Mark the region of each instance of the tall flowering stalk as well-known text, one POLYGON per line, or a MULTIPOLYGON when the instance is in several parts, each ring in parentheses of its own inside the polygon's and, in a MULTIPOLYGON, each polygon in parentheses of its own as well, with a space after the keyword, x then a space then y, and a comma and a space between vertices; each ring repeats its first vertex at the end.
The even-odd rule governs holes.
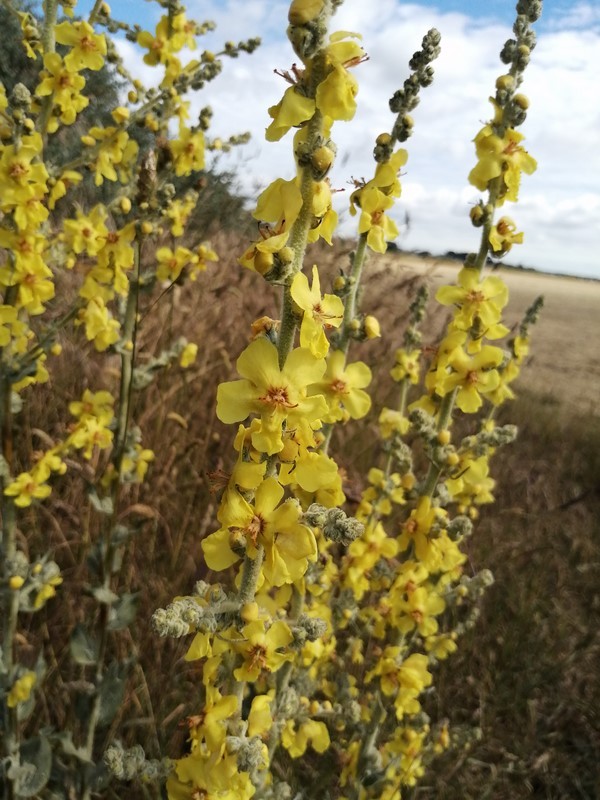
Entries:
MULTIPOLYGON (((75 17, 75 3, 62 3, 46 0, 42 18, 5 4, 20 28, 25 55, 37 66, 32 86, 17 83, 9 94, 0 83, 0 436, 0 510, 2 521, 0 576, 1 629, 0 674, 0 796, 6 799, 63 794, 85 798, 106 790, 111 777, 99 751, 99 740, 120 710, 131 660, 119 659, 113 640, 136 618, 136 595, 124 591, 121 566, 135 529, 122 521, 131 488, 142 483, 155 454, 144 446, 133 414, 134 395, 151 383, 160 366, 193 364, 198 345, 182 338, 139 362, 140 309, 151 294, 176 281, 195 280, 217 256, 208 243, 188 235, 185 247, 180 240, 200 193, 195 189, 178 198, 172 180, 190 178, 204 170, 206 149, 232 146, 246 136, 217 144, 206 137, 210 111, 204 108, 196 124, 189 122, 187 92, 201 88, 219 74, 223 57, 255 50, 258 40, 227 45, 222 53, 205 52, 183 65, 180 53, 197 48, 197 38, 215 26, 192 22, 178 3, 168 3, 154 34, 111 18, 107 4, 96 2, 87 20, 75 17), (85 577, 85 595, 60 600, 82 610, 66 646, 71 660, 61 657, 62 679, 74 685, 68 730, 35 723, 36 702, 44 697, 51 676, 42 653, 23 648, 21 626, 29 615, 39 612, 59 591, 64 578, 43 535, 37 505, 50 496, 71 464, 86 477, 80 488, 85 524, 80 543, 79 566, 85 577), (21 410, 37 386, 47 381, 52 360, 60 357, 62 336, 79 336, 84 358, 113 357, 112 380, 85 389, 82 396, 64 404, 65 424, 58 430, 40 431, 45 448, 41 453, 15 436, 21 410), (69 161, 56 142, 69 136, 71 126, 83 127, 82 116, 90 102, 87 86, 90 74, 107 68, 110 63, 131 83, 126 104, 110 109, 112 125, 84 127, 79 154, 69 161), (161 72, 156 89, 129 78, 109 37, 99 29, 122 33, 147 51, 144 59, 161 72), (92 188, 92 202, 75 195, 85 185, 92 188), (94 193, 103 185, 107 202, 97 202, 94 193), (57 304, 57 284, 70 288, 57 304), (144 129, 146 148, 138 146, 139 130, 144 129)), ((156 776, 162 768, 156 763, 145 769, 156 776)))
POLYGON ((488 254, 499 257, 523 237, 507 217, 494 222, 494 211, 507 200, 515 200, 521 174, 536 167, 515 129, 524 119, 526 99, 517 92, 535 38, 530 26, 542 9, 538 0, 518 3, 515 36, 501 51, 511 72, 498 80, 494 119, 475 138, 478 162, 469 180, 489 195, 470 214, 483 233, 479 252, 468 257, 455 285, 439 289, 437 301, 456 308, 440 343, 423 348, 421 330, 427 293, 419 292, 391 375, 398 384, 398 406, 380 411, 384 464, 371 469, 356 515, 345 514, 341 472, 330 454, 333 426, 365 418, 371 407, 369 366, 349 359, 351 343, 380 335, 378 322, 358 308, 358 291, 369 250, 382 254, 398 232, 388 212, 401 191, 398 174, 408 154, 395 146, 409 137, 420 88, 430 85, 441 37, 431 30, 410 62, 411 75, 389 103, 396 117, 390 132, 376 137, 374 178, 355 187, 350 212, 358 216, 358 241, 349 270, 336 280, 333 294, 323 294, 317 265, 303 273, 307 245, 321 238, 330 243, 336 221, 327 174, 336 155, 331 126, 354 116, 357 86, 352 70, 366 58, 357 35, 339 31, 327 37, 326 26, 338 3, 327 0, 296 0, 290 5, 288 36, 301 65, 280 73, 291 84, 270 112, 267 140, 279 140, 294 127, 295 177, 275 180, 259 197, 255 212, 260 234, 239 261, 282 289, 281 320, 263 318, 252 325, 252 340, 236 361, 239 378, 218 386, 217 415, 222 422, 239 425, 234 443, 237 456, 222 492, 215 530, 201 542, 207 568, 225 575, 219 584, 199 581, 192 596, 179 598, 153 616, 160 635, 194 635, 185 658, 198 663, 202 682, 198 710, 187 717, 190 753, 177 760, 166 787, 170 798, 274 798, 326 796, 354 800, 401 798, 403 787, 415 785, 437 752, 468 741, 470 733, 429 721, 421 696, 433 684, 435 663, 456 651, 458 635, 474 622, 477 600, 492 580, 489 571, 467 576, 461 544, 470 535, 481 504, 493 501, 489 459, 498 446, 514 440, 515 426, 495 426, 493 410, 512 395, 511 386, 527 348, 527 330, 539 307, 534 304, 508 352, 496 343, 508 334, 501 317, 509 295, 500 278, 482 276, 488 254), (464 438, 452 434, 454 420, 483 410, 485 415, 464 438), (412 388, 420 384, 425 353, 432 353, 420 396, 411 401, 412 388))

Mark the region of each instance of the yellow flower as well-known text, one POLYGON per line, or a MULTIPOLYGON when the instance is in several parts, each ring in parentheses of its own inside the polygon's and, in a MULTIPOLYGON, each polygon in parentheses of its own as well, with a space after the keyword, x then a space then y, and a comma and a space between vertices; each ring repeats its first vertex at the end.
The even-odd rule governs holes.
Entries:
POLYGON ((281 733, 281 744, 288 752, 292 758, 298 758, 304 754, 309 744, 317 753, 322 753, 326 751, 330 744, 330 738, 328 729, 324 722, 313 720, 307 720, 301 723, 296 731, 296 724, 294 720, 288 719, 281 733))
POLYGON ((105 224, 108 214, 104 206, 98 203, 86 216, 80 209, 76 210, 75 218, 66 219, 63 224, 63 239, 76 255, 85 252, 91 256, 97 255, 104 245, 108 234, 108 229, 105 224))
POLYGON ((499 325, 503 309, 508 301, 508 289, 504 281, 496 276, 489 276, 481 280, 478 270, 464 267, 458 274, 456 286, 441 286, 436 293, 436 300, 443 305, 456 305, 458 309, 454 318, 454 325, 464 331, 469 331, 474 325, 479 325, 487 338, 499 338, 507 333, 507 329, 499 325), (499 333, 499 337, 493 336, 495 332, 499 333), (497 326, 501 329, 496 331, 497 326))
POLYGON ((456 404, 464 413, 474 413, 482 406, 481 394, 487 394, 493 392, 500 383, 500 376, 496 368, 501 364, 504 356, 503 351, 499 348, 487 345, 473 356, 469 356, 460 348, 455 349, 448 360, 448 365, 452 371, 445 378, 441 386, 437 386, 437 391, 444 395, 457 388, 456 404))
POLYGON ((70 70, 77 71, 84 69, 98 70, 102 68, 107 50, 105 37, 94 33, 93 28, 86 22, 82 20, 73 23, 66 21, 55 27, 55 35, 57 43, 65 45, 71 48, 65 59, 65 63, 70 70))
POLYGON ((486 125, 475 137, 476 152, 478 157, 478 164, 471 170, 468 181, 482 191, 488 188, 489 182, 501 176, 502 182, 500 197, 501 204, 506 199, 517 202, 521 171, 531 175, 537 167, 537 163, 519 143, 525 138, 522 134, 511 128, 507 128, 502 138, 495 133, 492 125, 486 125))
POLYGON ((243 657, 243 664, 234 671, 234 677, 239 681, 256 681, 263 671, 275 672, 286 662, 293 658, 292 654, 287 648, 292 641, 293 637, 288 625, 281 620, 277 620, 266 630, 264 620, 257 620, 246 625, 242 630, 243 640, 233 643, 233 649, 243 657))
POLYGON ((291 127, 297 126, 310 119, 315 111, 315 100, 303 94, 303 86, 295 85, 288 88, 284 93, 282 100, 276 105, 269 108, 268 112, 273 121, 266 130, 266 141, 279 141, 291 127))
POLYGON ((421 350, 415 350, 409 351, 403 348, 396 350, 396 365, 390 372, 393 379, 399 382, 404 379, 407 378, 411 384, 416 384, 419 382, 421 350))
POLYGON ((7 699, 7 707, 14 708, 20 703, 24 703, 29 699, 31 692, 37 681, 36 674, 31 671, 27 671, 15 681, 8 694, 7 699))
POLYGON ((329 403, 329 414, 324 418, 327 423, 343 420, 346 415, 354 419, 360 419, 367 414, 371 406, 371 400, 364 388, 369 385, 372 375, 368 366, 362 362, 356 362, 345 366, 345 354, 340 350, 331 352, 328 360, 326 373, 321 380, 313 383, 309 390, 311 395, 323 395, 329 403))
POLYGON ((316 391, 307 397, 307 387, 322 377, 326 367, 325 362, 316 358, 306 348, 296 348, 289 355, 283 368, 279 368, 277 348, 265 338, 259 338, 250 343, 238 358, 237 371, 245 379, 220 384, 217 393, 217 417, 226 424, 242 421, 252 413, 261 417, 261 429, 252 433, 252 443, 256 449, 269 455, 280 452, 283 447, 282 426, 286 420, 291 428, 306 422, 317 429, 328 410, 325 399, 316 391))
POLYGON ((195 361, 197 356, 198 349, 198 345, 194 343, 188 343, 184 348, 180 354, 179 363, 181 367, 185 369, 192 365, 195 361))
POLYGON ((93 340, 95 346, 98 351, 102 352, 119 340, 120 334, 120 326, 118 320, 114 319, 106 307, 104 300, 100 297, 90 298, 86 308, 79 312, 79 321, 85 323, 85 332, 88 340, 93 340))
POLYGON ((182 247, 177 247, 174 252, 168 247, 161 247, 156 252, 157 267, 156 272, 157 278, 162 281, 176 281, 187 266, 194 264, 198 257, 189 249, 182 247))
POLYGON ((176 176, 188 176, 194 171, 199 171, 205 168, 205 140, 202 130, 194 131, 188 128, 182 127, 179 133, 179 138, 170 142, 170 147, 173 157, 175 172, 176 176))
POLYGON ((46 484, 44 480, 38 480, 30 472, 23 472, 7 486, 3 493, 7 496, 14 497, 15 505, 22 508, 30 506, 34 499, 46 499, 51 493, 51 488, 46 484))
POLYGON ((367 233, 367 245, 376 252, 385 253, 387 249, 386 242, 394 239, 399 235, 399 231, 395 223, 384 212, 393 206, 393 199, 374 186, 363 188, 360 193, 360 202, 361 214, 358 229, 360 234, 367 233))
POLYGON ((504 216, 499 219, 496 225, 493 226, 489 235, 489 241, 493 252, 495 256, 500 256, 509 252, 513 244, 519 244, 523 242, 524 233, 520 232, 516 232, 516 226, 513 220, 509 217, 504 216))
POLYGON ((329 344, 323 329, 338 328, 343 319, 344 309, 342 300, 337 296, 327 294, 321 298, 319 275, 317 267, 313 265, 313 277, 312 288, 309 288, 308 279, 304 273, 298 272, 292 281, 291 294, 295 303, 303 312, 300 334, 300 346, 309 348, 316 358, 323 358, 329 350, 329 344))
POLYGON ((32 197, 45 194, 48 175, 45 165, 40 162, 34 163, 34 159, 38 157, 43 149, 41 136, 38 132, 29 136, 23 136, 19 145, 7 145, 2 148, 2 153, 0 157, 0 183, 2 190, 0 197, 0 210, 7 212, 22 204, 26 204, 32 197))
POLYGON ((284 489, 272 476, 258 485, 253 506, 236 491, 230 491, 225 494, 217 517, 223 528, 203 539, 202 547, 207 565, 214 570, 226 569, 241 557, 232 551, 229 543, 231 532, 243 534, 246 544, 246 551, 251 558, 256 558, 258 546, 263 546, 265 550, 263 570, 266 579, 274 586, 297 581, 306 572, 308 561, 316 558, 316 544, 311 529, 300 523, 301 511, 297 502, 290 499, 282 503, 284 489))
MULTIPOLYGON (((59 54, 53 52, 44 54, 44 70, 40 74, 41 81, 35 92, 38 97, 52 96, 53 105, 60 110, 59 118, 65 124, 69 125, 74 123, 78 113, 88 106, 90 100, 80 92, 85 85, 85 79, 62 59, 59 54)), ((53 132, 58 128, 57 116, 50 116, 48 131, 53 132)))

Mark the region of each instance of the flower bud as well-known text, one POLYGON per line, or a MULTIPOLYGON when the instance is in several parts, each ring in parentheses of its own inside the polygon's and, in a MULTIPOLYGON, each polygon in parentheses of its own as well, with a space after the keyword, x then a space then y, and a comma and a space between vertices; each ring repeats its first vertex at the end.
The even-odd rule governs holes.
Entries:
POLYGON ((364 320, 364 328, 365 334, 367 339, 372 339, 377 338, 381 336, 381 331, 379 322, 373 315, 367 315, 364 320))
POLYGON ((324 0, 293 0, 289 8, 288 17, 290 24, 295 25, 304 25, 316 19, 322 11, 325 4, 324 0))

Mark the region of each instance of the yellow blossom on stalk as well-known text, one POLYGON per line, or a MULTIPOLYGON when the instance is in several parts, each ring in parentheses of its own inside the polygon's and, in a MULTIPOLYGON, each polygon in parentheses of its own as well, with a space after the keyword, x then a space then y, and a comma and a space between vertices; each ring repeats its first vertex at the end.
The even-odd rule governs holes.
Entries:
POLYGON ((268 109, 269 115, 273 120, 267 129, 265 134, 267 141, 279 141, 291 127, 295 127, 312 118, 316 107, 314 99, 307 96, 303 93, 304 89, 301 85, 293 85, 286 90, 281 101, 268 109))
POLYGON ((175 769, 168 779, 166 784, 169 800, 249 800, 255 794, 255 788, 248 773, 239 771, 236 755, 208 753, 205 748, 197 747, 191 755, 175 761, 175 769))
POLYGON ((98 351, 102 352, 119 340, 120 332, 120 326, 118 320, 114 319, 107 308, 103 299, 99 297, 91 297, 85 309, 79 312, 79 322, 84 323, 86 336, 89 341, 93 340, 95 347, 98 351))
POLYGON ((392 513, 393 508, 392 503, 400 505, 404 503, 404 489, 401 483, 401 476, 397 473, 386 475, 383 470, 376 468, 370 468, 368 475, 368 480, 371 485, 364 490, 361 499, 361 508, 365 504, 371 512, 373 510, 379 515, 387 516, 392 513))
POLYGON ((323 395, 329 404, 329 413, 323 418, 326 422, 331 423, 349 417, 353 419, 360 419, 367 414, 371 406, 371 400, 364 388, 370 384, 372 375, 370 368, 362 362, 355 362, 345 366, 345 354, 339 350, 333 352, 329 355, 326 372, 322 379, 314 382, 309 390, 311 395, 323 395))
POLYGON ((171 221, 170 233, 176 237, 182 236, 187 222, 196 205, 196 199, 193 194, 188 194, 182 199, 175 199, 170 203, 165 212, 165 216, 171 221))
POLYGON ((263 567, 264 576, 273 586, 296 581, 303 576, 310 562, 316 558, 316 544, 311 528, 300 523, 301 511, 296 501, 289 499, 282 503, 284 489, 275 478, 267 478, 257 487, 253 506, 236 491, 225 493, 218 515, 222 528, 204 539, 202 547, 207 565, 214 570, 226 569, 239 559, 240 555, 232 550, 230 544, 231 534, 244 536, 246 551, 251 558, 256 558, 258 546, 264 547, 265 553, 263 567))
POLYGON ((4 494, 9 497, 14 497, 14 504, 22 508, 30 506, 34 499, 46 499, 51 493, 51 488, 45 482, 46 478, 41 478, 37 479, 29 472, 22 472, 5 488, 4 494))
POLYGON ((313 501, 329 508, 340 506, 345 502, 345 495, 342 488, 342 476, 336 463, 330 458, 322 453, 311 451, 302 446, 292 462, 282 464, 278 476, 282 485, 291 485, 295 496, 301 503, 303 508, 307 508, 313 501))
POLYGON ((270 732, 273 724, 273 720, 270 709, 273 699, 272 694, 266 695, 258 695, 253 698, 248 718, 248 736, 264 736, 270 732))
POLYGON ((83 179, 82 174, 74 170, 64 170, 59 177, 57 177, 48 195, 48 209, 53 210, 60 199, 66 195, 67 191, 70 186, 79 184, 83 179))
POLYGON ((309 231, 307 240, 311 243, 317 241, 319 237, 323 238, 331 246, 333 233, 337 224, 338 216, 332 207, 332 198, 331 187, 328 179, 314 183, 313 188, 311 204, 311 209, 314 220, 313 226, 309 231))
POLYGON ((40 162, 34 163, 34 159, 39 156, 43 148, 42 139, 39 133, 22 137, 19 145, 7 145, 2 148, 0 159, 0 183, 2 190, 0 197, 0 211, 7 212, 20 205, 25 204, 33 197, 45 193, 48 173, 44 164, 40 162))
POLYGON ((332 120, 341 120, 348 121, 352 119, 356 110, 356 102, 355 98, 358 91, 358 84, 356 80, 348 71, 347 67, 360 63, 366 56, 365 51, 356 41, 352 41, 349 37, 360 38, 360 35, 344 31, 339 31, 330 35, 329 44, 324 48, 325 60, 325 79, 319 83, 316 93, 316 105, 323 115, 332 120))
POLYGON ((77 256, 85 251, 89 256, 96 256, 104 245, 108 234, 108 229, 105 223, 108 214, 104 205, 96 204, 88 214, 84 214, 80 209, 76 210, 75 218, 66 219, 63 224, 62 238, 77 256))
POLYGON ((168 247, 161 247, 156 252, 157 267, 156 272, 157 278, 162 281, 176 281, 179 277, 185 267, 192 264, 197 260, 197 256, 193 252, 187 248, 181 247, 177 247, 175 251, 168 247))
POLYGON ((293 656, 287 648, 293 640, 292 634, 287 624, 281 620, 274 621, 267 629, 264 620, 256 620, 246 625, 242 630, 242 639, 233 642, 233 649, 243 657, 243 664, 233 671, 234 677, 239 681, 256 681, 263 671, 275 672, 287 661, 291 660, 293 656))
POLYGON ((286 421, 291 428, 306 422, 317 430, 327 412, 327 402, 316 390, 307 397, 307 387, 320 379, 326 368, 325 361, 316 358, 305 348, 296 348, 289 355, 283 368, 279 368, 277 348, 264 337, 253 341, 241 354, 236 364, 238 372, 245 379, 220 384, 217 393, 217 417, 226 424, 242 421, 252 413, 261 417, 261 428, 252 434, 252 442, 255 448, 270 455, 280 452, 283 447, 282 426, 286 421))
POLYGON ((28 670, 16 680, 7 695, 7 707, 14 708, 20 703, 24 703, 29 699, 31 692, 37 681, 36 673, 28 670))
POLYGON ((11 342, 11 333, 14 324, 17 320, 17 310, 14 306, 4 305, 0 305, 0 347, 5 347, 11 342))
POLYGON ((485 455, 475 458, 470 455, 465 455, 460 460, 456 467, 457 478, 448 478, 446 482, 447 487, 454 501, 467 509, 473 503, 478 505, 495 502, 492 492, 496 482, 489 475, 489 456, 485 455))
POLYGON ((399 382, 407 377, 409 382, 414 385, 419 382, 421 350, 413 350, 409 351, 403 348, 396 350, 396 364, 390 372, 391 376, 394 380, 399 382))
POLYGON ((113 439, 113 433, 102 420, 97 417, 89 415, 82 415, 77 424, 66 440, 66 445, 82 450, 83 457, 89 460, 92 456, 93 452, 96 447, 100 449, 106 449, 111 446, 113 439))
POLYGON ((303 312, 300 334, 300 346, 309 348, 316 358, 323 358, 329 350, 329 345, 324 330, 339 327, 343 319, 344 308, 342 300, 338 296, 327 294, 321 297, 319 276, 317 267, 313 265, 313 275, 312 288, 309 287, 308 278, 301 271, 295 275, 291 287, 291 295, 296 304, 303 312))
POLYGON ((208 262, 215 262, 219 261, 219 257, 215 251, 210 247, 208 243, 203 243, 196 248, 195 255, 195 260, 190 264, 189 273, 190 280, 195 281, 197 278, 199 273, 205 271, 208 265, 208 262))
POLYGON ((43 52, 43 48, 38 27, 37 22, 33 16, 29 11, 24 12, 18 11, 17 14, 20 19, 20 25, 23 36, 21 40, 26 52, 28 58, 37 59, 37 54, 43 52))
POLYGON ((56 42, 71 48, 65 58, 65 63, 70 70, 79 71, 83 69, 100 70, 104 64, 104 57, 107 51, 106 41, 104 35, 95 34, 92 27, 85 21, 81 20, 72 23, 67 21, 55 26, 55 32, 56 42))
POLYGON ((58 127, 58 119, 66 125, 70 125, 74 123, 77 116, 89 103, 89 99, 81 93, 86 80, 74 70, 55 52, 51 52, 44 55, 44 70, 40 74, 41 81, 34 92, 40 97, 52 96, 53 105, 60 110, 59 118, 53 115, 49 118, 48 132, 55 132, 58 127))
POLYGON ((383 408, 378 419, 381 437, 384 439, 389 439, 395 434, 405 435, 409 428, 409 421, 401 412, 393 409, 383 408))
POLYGON ((440 595, 434 591, 433 587, 429 584, 417 586, 408 580, 403 587, 403 592, 394 598, 393 609, 395 626, 401 633, 406 634, 416 629, 423 638, 436 633, 438 629, 437 617, 445 610, 446 604, 440 595))
POLYGON ((374 252, 385 253, 387 249, 386 242, 394 239, 399 235, 399 231, 395 223, 384 212, 393 206, 393 199, 375 187, 365 188, 361 191, 360 198, 361 214, 358 229, 360 234, 367 233, 367 244, 374 252))
POLYGON ((233 695, 223 695, 213 686, 207 686, 205 704, 201 712, 190 717, 186 721, 189 727, 191 746, 192 751, 205 744, 211 753, 218 753, 224 744, 227 733, 226 720, 234 714, 238 707, 237 697, 233 695))
POLYGON ((305 753, 309 744, 317 753, 322 753, 326 751, 330 744, 330 737, 326 724, 320 721, 312 720, 307 720, 299 724, 297 731, 295 720, 288 719, 281 733, 281 744, 288 752, 292 758, 299 758, 305 753))
POLYGON ((195 361, 197 357, 198 345, 194 343, 188 343, 184 348, 180 355, 179 362, 180 366, 185 369, 192 365, 195 361))
MULTIPOLYGON (((489 183, 493 180, 502 177, 502 187, 499 199, 499 204, 503 203, 505 199, 517 202, 521 171, 531 175, 537 167, 537 161, 519 144, 524 138, 523 134, 509 127, 505 131, 502 137, 497 134, 492 125, 487 125, 475 136, 475 141, 478 164, 471 170, 468 181, 482 191, 488 188, 489 183)), ((499 110, 493 100, 497 115, 499 110)))
POLYGON ((503 351, 499 348, 488 345, 482 347, 480 352, 470 357, 460 348, 455 349, 448 360, 448 365, 452 370, 445 378, 441 386, 436 390, 443 395, 457 388, 456 404, 460 410, 466 413, 474 413, 480 408, 483 402, 481 395, 486 395, 494 391, 500 383, 500 376, 496 368, 500 365, 504 357, 503 351))
POLYGON ((453 322, 453 326, 466 332, 478 323, 487 339, 502 338, 509 330, 500 324, 502 312, 508 301, 508 288, 503 280, 496 276, 489 276, 481 280, 478 270, 465 267, 460 270, 457 279, 457 285, 440 287, 436 293, 436 300, 443 305, 456 305, 457 309, 453 322))
POLYGON ((369 588, 370 571, 374 568, 380 559, 391 559, 398 553, 398 541, 388 536, 381 523, 367 524, 363 535, 355 540, 349 545, 344 567, 344 584, 353 591, 356 600, 360 601, 369 588))
POLYGON ((510 251, 513 244, 519 244, 523 242, 524 233, 520 232, 516 232, 516 225, 510 217, 502 216, 492 228, 489 235, 489 241, 494 255, 502 255, 510 251))
POLYGON ((105 128, 91 127, 87 135, 100 144, 94 165, 96 186, 103 185, 104 179, 126 183, 130 178, 130 169, 134 165, 139 149, 137 142, 130 138, 127 131, 110 126, 105 128))
POLYGON ((178 176, 188 176, 194 171, 199 171, 205 168, 205 141, 204 134, 201 130, 195 131, 185 127, 181 127, 179 134, 179 138, 170 142, 170 147, 173 158, 175 173, 178 176))
POLYGON ((273 224, 276 230, 289 230, 295 221, 302 207, 302 196, 296 179, 288 180, 277 178, 258 197, 256 209, 252 214, 255 219, 273 224))
POLYGON ((411 513, 409 519, 402 525, 402 532, 397 541, 402 552, 412 543, 414 544, 415 553, 417 558, 424 563, 427 563, 428 538, 431 528, 439 512, 431 505, 431 498, 426 496, 419 498, 416 508, 411 513))
POLYGON ((63 583, 63 578, 59 575, 52 575, 49 579, 44 582, 42 586, 36 594, 33 605, 36 610, 40 609, 45 605, 48 600, 53 598, 56 594, 56 587, 63 583))

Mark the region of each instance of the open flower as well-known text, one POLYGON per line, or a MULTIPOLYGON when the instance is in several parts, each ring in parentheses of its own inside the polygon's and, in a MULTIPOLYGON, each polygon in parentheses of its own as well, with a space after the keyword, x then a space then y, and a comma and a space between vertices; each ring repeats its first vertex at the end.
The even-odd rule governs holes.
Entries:
POLYGON ((329 343, 325 335, 324 329, 338 328, 343 318, 344 308, 342 300, 338 296, 327 294, 321 297, 319 277, 317 266, 313 266, 313 278, 312 287, 309 288, 308 278, 301 272, 297 273, 292 282, 291 289, 292 298, 303 314, 300 335, 301 346, 309 348, 316 358, 323 358, 329 350, 329 343))
POLYGON ((315 429, 319 428, 327 410, 327 402, 317 391, 308 396, 307 387, 322 377, 326 367, 323 359, 316 359, 307 348, 296 348, 289 355, 283 368, 279 367, 277 348, 265 338, 259 338, 250 343, 238 358, 237 369, 244 379, 223 383, 217 389, 217 416, 222 422, 229 424, 242 421, 252 413, 261 417, 261 428, 252 433, 252 443, 257 450, 271 455, 281 451, 283 444, 282 434, 284 421, 290 427, 296 427, 306 421, 315 429))

